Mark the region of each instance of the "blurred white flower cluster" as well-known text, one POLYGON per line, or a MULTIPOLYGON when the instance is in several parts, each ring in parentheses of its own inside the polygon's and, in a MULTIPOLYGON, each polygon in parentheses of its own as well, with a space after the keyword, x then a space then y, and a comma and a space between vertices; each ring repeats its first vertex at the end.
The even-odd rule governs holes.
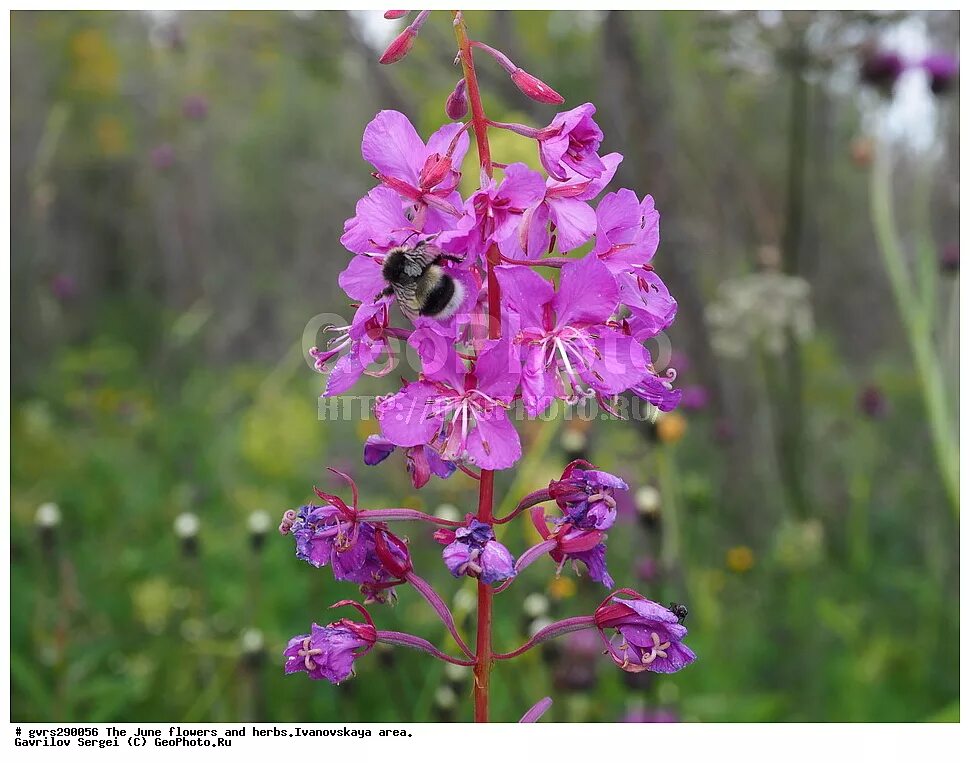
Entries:
POLYGON ((721 282, 716 300, 708 306, 705 316, 710 329, 713 348, 718 355, 731 358, 742 357, 762 347, 770 354, 777 355, 784 351, 789 333, 799 342, 811 337, 814 327, 809 284, 805 279, 774 272, 760 272, 721 282))

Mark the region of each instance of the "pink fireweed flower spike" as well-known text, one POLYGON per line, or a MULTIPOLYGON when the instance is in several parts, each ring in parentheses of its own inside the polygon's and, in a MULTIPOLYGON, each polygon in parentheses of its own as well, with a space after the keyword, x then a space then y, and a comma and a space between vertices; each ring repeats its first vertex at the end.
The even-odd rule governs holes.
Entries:
POLYGON ((682 622, 682 616, 670 608, 649 600, 629 589, 622 589, 616 593, 628 594, 634 598, 624 598, 612 594, 599 606, 594 615, 594 620, 606 647, 606 652, 618 667, 628 672, 649 671, 663 673, 671 673, 679 671, 694 661, 697 656, 681 641, 688 633, 682 622))

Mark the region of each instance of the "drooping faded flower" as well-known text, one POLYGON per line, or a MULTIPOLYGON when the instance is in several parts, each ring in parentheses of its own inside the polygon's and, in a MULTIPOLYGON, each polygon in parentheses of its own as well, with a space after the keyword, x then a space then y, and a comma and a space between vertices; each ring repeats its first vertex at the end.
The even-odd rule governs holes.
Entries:
MULTIPOLYGON (((406 467, 415 489, 420 489, 429 481, 432 474, 442 479, 448 479, 456 470, 456 465, 441 458, 439 454, 431 448, 425 445, 406 448, 406 467)), ((364 447, 363 461, 368 465, 375 465, 385 460, 398 447, 387 439, 378 435, 372 435, 367 438, 364 447)))
POLYGON ((605 534, 602 530, 575 526, 565 518, 553 520, 552 524, 555 529, 551 529, 543 507, 537 505, 530 513, 534 526, 544 542, 555 542, 548 551, 549 555, 558 564, 557 575, 568 560, 574 562, 574 569, 578 572, 577 562, 586 565, 591 580, 601 583, 608 588, 612 588, 615 584, 606 567, 606 553, 605 534))
POLYGON ((514 559, 506 547, 496 540, 492 526, 469 516, 466 526, 451 530, 440 530, 435 533, 435 537, 439 542, 447 544, 443 551, 442 556, 448 569, 454 577, 466 576, 477 578, 485 583, 497 583, 515 576, 514 559))
MULTIPOLYGON (((610 658, 622 669, 629 672, 649 671, 663 673, 671 673, 681 670, 696 659, 696 655, 681 641, 687 634, 687 630, 671 610, 655 602, 642 598, 624 598, 613 595, 603 602, 593 616, 610 658)), ((636 592, 624 588, 623 593, 639 596, 636 592)))
POLYGON ((568 522, 576 527, 584 529, 606 530, 613 525, 617 514, 614 493, 618 490, 626 491, 629 487, 623 480, 607 472, 596 469, 586 461, 574 461, 566 467, 560 479, 551 482, 548 491, 564 514, 561 522, 568 522))
POLYGON ((336 685, 352 676, 356 658, 368 652, 376 642, 377 633, 372 623, 361 623, 344 618, 324 627, 313 622, 310 634, 299 635, 291 639, 283 653, 286 658, 284 669, 286 674, 306 672, 312 680, 325 679, 336 685))

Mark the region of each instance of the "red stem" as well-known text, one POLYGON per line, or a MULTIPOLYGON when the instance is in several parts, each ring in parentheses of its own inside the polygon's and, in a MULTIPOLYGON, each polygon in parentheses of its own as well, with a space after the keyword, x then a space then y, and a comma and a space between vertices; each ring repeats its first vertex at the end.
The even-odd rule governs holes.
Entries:
MULTIPOLYGON (((489 722, 489 680, 493 661, 491 631, 493 589, 490 584, 478 583, 478 597, 477 635, 474 674, 475 678, 474 695, 474 719, 476 723, 489 722)), ((481 170, 486 177, 492 178, 492 167, 487 133, 488 121, 485 115, 475 69, 472 48, 461 11, 454 11, 454 24, 472 117, 472 126, 475 133, 481 170)), ((488 338, 495 339, 500 338, 500 299, 498 283, 494 273, 494 266, 500 262, 498 248, 493 245, 487 254, 488 312, 488 338)), ((481 470, 478 515, 479 521, 491 524, 493 520, 494 486, 494 473, 490 470, 481 470)))

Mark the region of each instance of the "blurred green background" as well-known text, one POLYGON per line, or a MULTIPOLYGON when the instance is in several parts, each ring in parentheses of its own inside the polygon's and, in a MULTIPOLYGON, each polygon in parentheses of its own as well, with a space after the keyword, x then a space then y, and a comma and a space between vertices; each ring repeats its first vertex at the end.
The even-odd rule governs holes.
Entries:
MULTIPOLYGON (((358 677, 338 687, 281 673, 286 639, 332 617, 327 605, 357 591, 294 559, 292 543, 274 531, 282 511, 310 500, 312 485, 341 490, 323 469, 328 464, 358 477, 364 506, 401 505, 461 513, 476 505, 475 487, 462 474, 413 492, 398 455, 377 469, 362 466, 359 448, 373 421, 319 422, 316 403, 323 381, 302 360, 301 334, 315 313, 348 311, 335 279, 350 257, 338 244, 343 222, 373 182, 358 150, 363 125, 382 107, 403 110, 426 136, 444 120, 443 104, 457 77, 449 14, 434 13, 405 62, 381 68, 375 58, 399 25, 372 13, 145 13, 19 12, 11 14, 12 385, 11 646, 12 718, 21 721, 421 721, 471 719, 471 679, 415 652, 379 651, 358 662, 358 677)), ((581 452, 633 486, 609 543, 613 577, 660 601, 685 601, 696 664, 676 676, 625 676, 580 637, 496 666, 493 717, 515 721, 538 697, 553 696, 553 721, 910 721, 958 719, 958 518, 944 465, 956 455, 958 208, 958 92, 933 95, 922 71, 906 72, 891 95, 859 82, 859 59, 873 42, 911 56, 958 49, 957 13, 469 12, 470 31, 558 89, 572 106, 591 99, 606 136, 603 149, 626 154, 613 185, 653 194, 662 215, 662 243, 655 264, 681 306, 670 334, 686 405, 656 422, 537 422, 520 426, 530 454, 496 482, 505 507, 545 483, 581 452), (908 277, 895 287, 885 268, 887 241, 897 243, 908 277), (879 190, 895 195, 877 236, 879 190)), ((512 649, 546 618, 591 612, 605 591, 545 560, 534 564, 497 603, 496 647, 512 649)), ((465 630, 474 629, 473 584, 449 578, 426 529, 407 528, 418 569, 440 588, 465 630)), ((544 126, 555 110, 525 100, 487 57, 479 66, 489 116, 544 126)), ((427 604, 406 589, 395 608, 373 608, 380 628, 409 630, 452 649, 427 604)), ((499 160, 536 160, 526 140, 496 133, 492 152, 499 160)), ((516 554, 534 541, 524 521, 507 527, 504 540, 516 554)), ((364 379, 362 394, 388 392, 387 380, 364 379)))

